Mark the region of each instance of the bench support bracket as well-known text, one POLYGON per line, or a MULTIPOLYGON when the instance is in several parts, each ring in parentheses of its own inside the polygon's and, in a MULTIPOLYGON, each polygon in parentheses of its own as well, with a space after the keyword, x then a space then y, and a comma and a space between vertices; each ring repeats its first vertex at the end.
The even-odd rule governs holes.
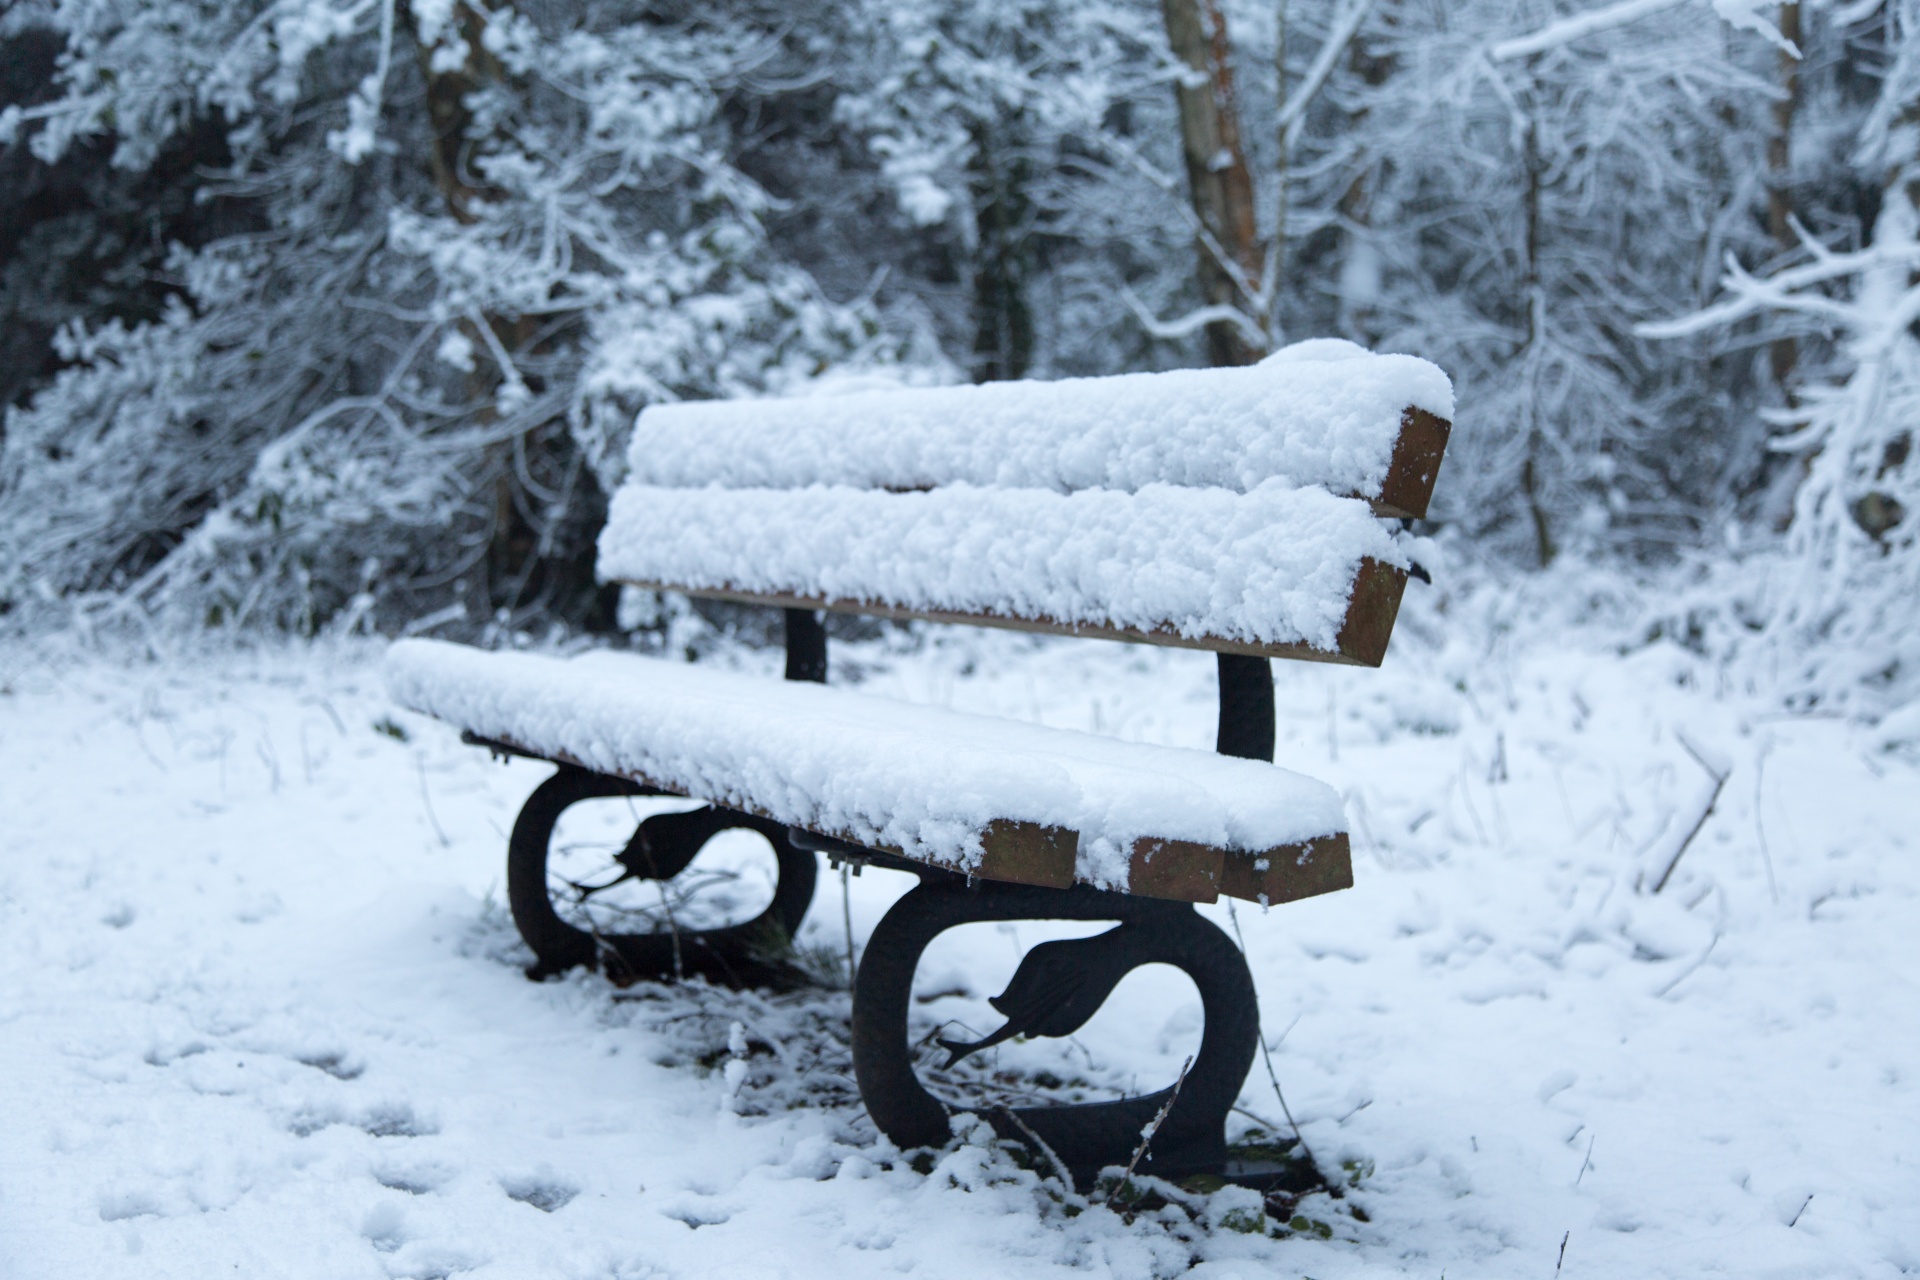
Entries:
POLYGON ((1166 963, 1186 972, 1199 990, 1206 1018, 1201 1047, 1138 1167, 1164 1177, 1220 1171, 1227 1157, 1224 1125, 1252 1063, 1258 1035, 1255 989, 1244 958, 1222 931, 1186 904, 1135 897, 1080 886, 1062 890, 965 879, 931 872, 889 910, 872 935, 860 962, 854 992, 852 1034, 854 1067, 863 1098, 876 1125, 900 1147, 937 1146, 948 1141, 953 1110, 976 1110, 1006 1138, 1027 1142, 1037 1135, 1083 1184, 1108 1165, 1125 1166, 1173 1089, 1115 1102, 1016 1109, 957 1108, 934 1098, 917 1077, 907 1033, 913 975, 924 949, 941 932, 965 923, 1022 919, 1113 920, 1120 927, 1092 938, 1043 944, 1030 950, 1005 992, 991 1002, 1009 1019, 1007 1025, 976 1045, 942 1041, 951 1062, 1014 1034, 1068 1035, 1082 1026, 1126 973, 1143 964, 1166 963))
POLYGON ((786 826, 755 816, 711 806, 680 813, 655 814, 643 820, 617 859, 623 878, 667 881, 685 869, 707 840, 727 829, 754 829, 771 844, 779 867, 774 899, 758 918, 725 928, 644 933, 593 933, 562 917, 556 907, 547 863, 553 832, 562 813, 573 805, 591 799, 665 794, 632 781, 563 764, 557 772, 533 791, 518 815, 509 840, 508 897, 518 931, 538 958, 528 976, 543 978, 576 966, 601 969, 617 980, 701 976, 730 986, 792 987, 806 980, 790 959, 791 941, 813 896, 817 873, 815 854, 792 846, 786 826))

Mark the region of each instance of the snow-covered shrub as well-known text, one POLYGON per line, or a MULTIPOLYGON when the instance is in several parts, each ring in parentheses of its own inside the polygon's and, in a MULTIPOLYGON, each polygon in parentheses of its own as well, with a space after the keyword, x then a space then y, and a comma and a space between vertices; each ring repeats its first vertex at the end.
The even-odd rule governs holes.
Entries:
POLYGON ((111 129, 117 164, 139 169, 174 135, 210 114, 224 121, 233 158, 203 189, 246 196, 266 225, 170 257, 175 298, 157 322, 68 326, 59 340, 69 367, 26 409, 8 414, 0 481, 11 516, 0 530, 0 597, 30 612, 59 601, 86 614, 177 610, 194 619, 316 627, 359 598, 407 616, 450 602, 483 618, 495 608, 580 616, 594 607, 590 544, 633 412, 648 399, 744 393, 809 377, 837 359, 885 357, 871 311, 828 301, 805 273, 770 251, 762 222, 771 198, 729 161, 728 93, 781 58, 780 32, 754 16, 693 11, 666 25, 593 2, 493 10, 475 5, 307 0, 197 7, 94 0, 51 13, 68 40, 60 98, 0 117, 0 134, 20 136, 44 159, 111 129))
POLYGON ((1877 93, 1848 143, 1850 165, 1873 180, 1876 207, 1856 249, 1840 250, 1796 221, 1797 253, 1771 274, 1750 273, 1729 256, 1721 300, 1682 319, 1643 327, 1655 339, 1723 332, 1759 317, 1789 332, 1818 336, 1824 357, 1788 404, 1764 415, 1775 430, 1767 447, 1788 461, 1775 483, 1789 495, 1791 513, 1782 538, 1768 538, 1713 577, 1703 596, 1717 595, 1733 621, 1721 642, 1729 652, 1745 656, 1748 673, 1803 705, 1841 706, 1873 714, 1920 694, 1920 464, 1912 460, 1913 434, 1920 414, 1920 169, 1920 3, 1892 0, 1850 7, 1854 21, 1876 20, 1889 63, 1878 74, 1877 93))

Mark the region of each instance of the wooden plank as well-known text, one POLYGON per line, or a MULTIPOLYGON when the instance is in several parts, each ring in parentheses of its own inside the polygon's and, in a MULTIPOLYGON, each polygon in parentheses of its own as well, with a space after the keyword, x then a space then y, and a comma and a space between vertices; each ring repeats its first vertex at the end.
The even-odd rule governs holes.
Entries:
POLYGON ((1407 579, 1406 571, 1369 558, 1362 561, 1349 597, 1347 614, 1336 640, 1337 649, 1353 664, 1379 668, 1384 660, 1407 579))
POLYGON ((1345 889, 1353 885, 1350 843, 1347 833, 1339 833, 1304 843, 1284 846, 1257 854, 1240 851, 1227 851, 1219 891, 1229 896, 1270 906, 1345 889))
POLYGON ((1210 903, 1217 900, 1226 855, 1223 849, 1188 841, 1155 839, 1144 839, 1135 842, 1130 852, 1129 892, 1137 895, 1199 903, 1210 903))
POLYGON ((1421 408, 1409 407, 1403 412, 1400 434, 1395 445, 1380 496, 1369 500, 1374 514, 1386 517, 1423 518, 1426 514, 1450 433, 1450 422, 1421 408))
POLYGON ((817 609, 902 620, 919 620, 995 627, 1030 632, 1093 638, 1342 665, 1378 667, 1384 658, 1407 577, 1406 571, 1366 557, 1361 563, 1334 652, 1302 644, 1257 644, 1216 636, 1187 637, 1169 628, 1147 629, 1060 621, 1046 617, 1022 617, 1005 614, 902 607, 874 601, 847 600, 721 587, 695 587, 672 583, 629 579, 619 581, 645 590, 678 592, 691 596, 786 608, 817 609))
POLYGON ((1079 834, 1071 830, 1028 822, 993 820, 981 834, 983 856, 974 874, 983 879, 1063 889, 1074 884, 1079 834))

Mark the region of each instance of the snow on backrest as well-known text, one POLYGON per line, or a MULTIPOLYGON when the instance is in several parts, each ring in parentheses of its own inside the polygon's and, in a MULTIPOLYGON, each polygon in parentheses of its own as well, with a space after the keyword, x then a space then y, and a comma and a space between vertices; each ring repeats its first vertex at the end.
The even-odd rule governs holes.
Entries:
MULTIPOLYGON (((796 399, 695 402, 650 406, 637 420, 630 453, 632 483, 663 487, 798 488, 818 484, 911 491, 957 483, 1004 488, 1135 491, 1154 482, 1249 491, 1269 481, 1378 500, 1409 410, 1439 419, 1440 444, 1454 409, 1451 383, 1438 367, 1409 355, 1374 355, 1351 343, 1324 339, 1294 344, 1254 366, 925 389, 870 391, 796 399)), ((1428 466, 1414 512, 1422 515, 1433 477, 1428 466)))
POLYGON ((801 489, 673 488, 628 484, 616 496, 600 542, 599 571, 604 578, 704 595, 927 617, 959 617, 1046 630, 1089 630, 1164 643, 1222 647, 1378 665, 1407 562, 1394 539, 1363 501, 1269 482, 1244 495, 1225 488, 1146 485, 1138 491, 1001 489, 959 484, 917 493, 818 485, 801 489), (1377 595, 1356 589, 1368 564, 1394 579, 1382 628, 1377 595))
POLYGON ((775 400, 670 404, 646 410, 636 426, 629 478, 614 498, 598 550, 604 579, 741 600, 1102 634, 1154 642, 1377 665, 1383 656, 1409 562, 1375 514, 1423 513, 1453 408, 1450 382, 1435 366, 1411 357, 1373 355, 1349 343, 1323 340, 1295 345, 1252 367, 775 400))

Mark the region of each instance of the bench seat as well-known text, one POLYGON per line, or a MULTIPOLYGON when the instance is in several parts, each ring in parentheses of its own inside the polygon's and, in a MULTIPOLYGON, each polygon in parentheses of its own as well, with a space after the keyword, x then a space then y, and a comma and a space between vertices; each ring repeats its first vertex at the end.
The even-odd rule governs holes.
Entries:
POLYGON ((807 682, 791 682, 638 656, 600 652, 565 660, 414 639, 393 645, 385 668, 390 691, 400 704, 517 749, 984 879, 1060 888, 1081 883, 1153 897, 1208 903, 1222 894, 1270 905, 1349 887, 1353 880, 1342 803, 1332 787, 1270 764, 1194 750, 1155 746, 920 705, 807 682))

